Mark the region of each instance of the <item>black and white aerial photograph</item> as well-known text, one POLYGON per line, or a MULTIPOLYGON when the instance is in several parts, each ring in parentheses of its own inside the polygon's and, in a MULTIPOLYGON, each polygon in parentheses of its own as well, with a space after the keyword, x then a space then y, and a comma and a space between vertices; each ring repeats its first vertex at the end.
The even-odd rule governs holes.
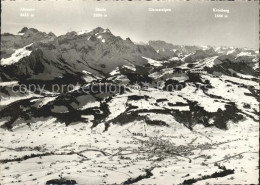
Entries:
POLYGON ((105 0, 1 0, 1 49, 0 72, 0 185, 155 185, 173 185, 254 184, 259 184, 259 1, 236 0, 232 1, 182 0, 132 0, 105 0))

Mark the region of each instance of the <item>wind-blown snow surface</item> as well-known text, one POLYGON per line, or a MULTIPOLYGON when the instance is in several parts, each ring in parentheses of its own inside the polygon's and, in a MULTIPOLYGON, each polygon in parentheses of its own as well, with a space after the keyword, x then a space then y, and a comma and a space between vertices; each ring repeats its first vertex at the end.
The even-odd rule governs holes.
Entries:
POLYGON ((11 65, 18 62, 23 58, 30 55, 32 51, 25 49, 28 47, 32 45, 33 44, 30 44, 22 48, 16 50, 11 56, 11 57, 5 59, 1 59, 1 65, 11 65))

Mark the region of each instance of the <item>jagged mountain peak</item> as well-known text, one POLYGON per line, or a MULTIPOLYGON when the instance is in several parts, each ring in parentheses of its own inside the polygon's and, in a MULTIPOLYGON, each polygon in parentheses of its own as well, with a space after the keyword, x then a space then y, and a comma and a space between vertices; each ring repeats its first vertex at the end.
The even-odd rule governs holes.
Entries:
POLYGON ((52 37, 56 37, 56 36, 53 32, 49 32, 48 35, 52 37))
POLYGON ((105 29, 101 27, 98 27, 96 28, 89 32, 93 34, 98 34, 107 33, 112 34, 110 30, 107 28, 105 29))
POLYGON ((127 36, 126 41, 128 41, 132 42, 132 40, 128 37, 127 36))
POLYGON ((105 28, 104 30, 102 27, 98 27, 94 29, 93 28, 92 32, 99 33, 104 32, 105 28))
POLYGON ((69 31, 71 32, 67 32, 64 36, 70 36, 77 35, 77 32, 73 31, 69 31))
POLYGON ((34 28, 23 27, 25 28, 21 28, 23 29, 17 33, 25 33, 29 31, 32 32, 36 33, 40 31, 34 28))
POLYGON ((27 27, 23 27, 21 31, 17 32, 20 33, 24 33, 29 29, 27 27))
POLYGON ((106 32, 111 32, 110 29, 106 28, 108 29, 105 29, 106 32))

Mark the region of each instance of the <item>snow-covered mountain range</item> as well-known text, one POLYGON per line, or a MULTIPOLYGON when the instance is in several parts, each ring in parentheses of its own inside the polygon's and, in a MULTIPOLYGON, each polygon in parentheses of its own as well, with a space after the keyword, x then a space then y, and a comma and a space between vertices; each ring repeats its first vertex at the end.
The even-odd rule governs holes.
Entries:
MULTIPOLYGON (((58 36, 52 33, 45 33, 33 28, 24 27, 17 35, 6 33, 1 35, 0 91, 0 125, 3 132, 25 129, 32 129, 36 132, 41 130, 56 129, 60 131, 55 125, 65 124, 69 128, 86 128, 92 131, 97 129, 103 134, 113 135, 114 130, 120 130, 118 137, 124 138, 130 133, 137 135, 162 134, 167 137, 170 131, 181 125, 185 128, 180 132, 196 134, 192 136, 187 134, 188 140, 181 140, 189 146, 203 146, 207 145, 208 140, 196 132, 208 128, 207 132, 214 132, 211 139, 218 141, 218 133, 226 131, 236 125, 250 123, 250 128, 259 123, 259 52, 251 49, 245 48, 198 46, 184 46, 176 45, 162 41, 151 41, 146 44, 136 44, 129 38, 123 39, 119 36, 115 36, 110 30, 99 27, 89 31, 74 31, 58 36), (60 88, 63 84, 65 88, 54 92, 53 85, 60 88), (31 89, 32 83, 36 89, 31 89), (73 86, 69 91, 68 86, 73 86), (160 133, 155 130, 161 129, 160 133)), ((121 183, 135 182, 132 177, 127 176, 115 181, 121 183)), ((178 183, 187 182, 192 178, 184 174, 178 178, 178 183)), ((125 143, 121 147, 133 147, 130 141, 122 139, 125 143)), ((188 157, 199 158, 200 154, 196 153, 184 154, 188 157)), ((92 181, 103 183, 104 178, 109 183, 115 183, 112 179, 102 176, 103 181, 92 181)), ((17 139, 15 135, 9 141, 6 137, 3 142, 8 143, 17 139)), ((204 165, 199 166, 193 166, 196 170, 208 168, 204 165)), ((9 159, 2 157, 2 163, 7 164, 9 159)), ((79 138, 85 134, 81 129, 79 138)), ((240 143, 236 143, 236 147, 240 147, 240 143)), ((84 181, 81 177, 76 181, 84 181)))
MULTIPOLYGON (((52 33, 45 33, 32 28, 25 27, 17 35, 7 34, 3 34, 1 44, 2 48, 1 71, 1 79, 2 83, 17 81, 17 83, 44 85, 49 91, 52 84, 74 84, 79 84, 81 88, 92 82, 109 82, 115 85, 125 84, 127 86, 135 83, 143 86, 144 83, 155 91, 159 90, 156 85, 159 81, 164 85, 163 89, 165 89, 170 85, 182 85, 181 89, 177 89, 185 92, 187 82, 191 82, 195 85, 199 84, 210 85, 210 90, 202 90, 203 95, 216 102, 220 101, 218 95, 214 95, 214 89, 219 87, 213 87, 211 81, 215 81, 216 78, 220 80, 229 76, 230 79, 240 79, 250 81, 250 84, 257 84, 258 70, 258 60, 259 56, 257 51, 247 49, 220 47, 180 46, 167 43, 163 41, 151 41, 147 44, 138 45, 132 42, 130 38, 124 39, 118 36, 114 36, 109 29, 104 29, 99 27, 91 31, 71 32, 57 37, 52 33), (212 91, 212 97, 207 93, 212 91), (215 101, 213 97, 218 97, 215 101)), ((62 99, 63 103, 58 103, 65 109, 73 109, 66 114, 73 114, 81 109, 76 95, 70 96, 72 98, 65 98, 63 94, 59 94, 57 99, 62 99), (67 103, 71 104, 74 102, 74 106, 67 107, 67 103)), ((195 111, 199 111, 196 106, 200 107, 201 102, 194 101, 192 97, 196 94, 190 96, 187 100, 182 99, 183 104, 189 106, 188 111, 192 109, 191 105, 195 104, 195 111)), ((52 116, 53 107, 55 107, 56 101, 50 101, 41 107, 50 111, 44 111, 45 116, 52 116)), ((222 102, 223 107, 222 111, 229 110, 225 106, 231 106, 232 110, 236 110, 234 114, 239 112, 234 101, 229 100, 228 102, 222 102)), ((98 120, 101 122, 108 119, 110 113, 108 105, 106 104, 106 110, 98 120)), ((3 86, 1 93, 2 97, 9 97, 8 86, 3 86)), ((90 92, 90 95, 78 94, 78 96, 91 96, 94 101, 102 101, 90 92)), ((33 110, 34 104, 42 99, 37 97, 38 100, 33 101, 27 105, 33 110)), ((10 128, 15 121, 12 117, 10 121, 4 124, 10 128)), ((20 110, 16 113, 23 112, 16 103, 21 104, 20 101, 12 103, 20 110)), ((205 107, 201 106, 201 110, 210 119, 205 107)), ((140 96, 138 99, 152 103, 147 97, 143 100, 144 96, 140 96)), ((239 85, 239 83, 228 79, 232 85, 239 85)), ((197 121, 209 126, 208 121, 197 121)), ((12 106, 12 104, 4 108, 0 108, 4 111, 12 106)), ((111 99, 110 95, 104 95, 103 100, 107 98, 111 99)), ((216 114, 222 109, 215 109, 216 114)), ((156 108, 158 103, 155 103, 152 107, 156 108)), ((83 113, 79 113, 79 121, 83 113)), ((169 113, 165 114, 172 114, 169 106, 169 113)), ((227 121, 234 118, 232 115, 227 121)), ((168 93, 163 91, 161 96, 164 97, 163 93, 168 93)), ((37 105, 34 111, 38 111, 37 105)), ((252 115, 255 110, 251 110, 252 115)), ((183 112, 177 109, 177 112, 183 112)), ((35 113, 29 113, 36 116, 35 113)), ((18 118, 23 115, 17 115, 18 118)), ((72 94, 74 92, 66 92, 72 94)), ((52 96, 50 100, 54 100, 52 96)), ((197 118, 192 118, 193 121, 197 118)), ((245 86, 248 84, 241 84, 245 86)))

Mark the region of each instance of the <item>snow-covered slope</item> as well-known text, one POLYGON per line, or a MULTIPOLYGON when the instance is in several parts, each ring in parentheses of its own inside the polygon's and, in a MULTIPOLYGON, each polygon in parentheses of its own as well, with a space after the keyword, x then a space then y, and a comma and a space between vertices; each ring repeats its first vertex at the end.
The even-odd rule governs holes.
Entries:
POLYGON ((6 58, 1 59, 1 63, 0 64, 3 66, 7 65, 11 65, 18 62, 23 58, 30 55, 32 51, 28 50, 27 51, 27 47, 31 46, 33 44, 30 44, 22 48, 16 50, 11 56, 12 57, 6 58))

